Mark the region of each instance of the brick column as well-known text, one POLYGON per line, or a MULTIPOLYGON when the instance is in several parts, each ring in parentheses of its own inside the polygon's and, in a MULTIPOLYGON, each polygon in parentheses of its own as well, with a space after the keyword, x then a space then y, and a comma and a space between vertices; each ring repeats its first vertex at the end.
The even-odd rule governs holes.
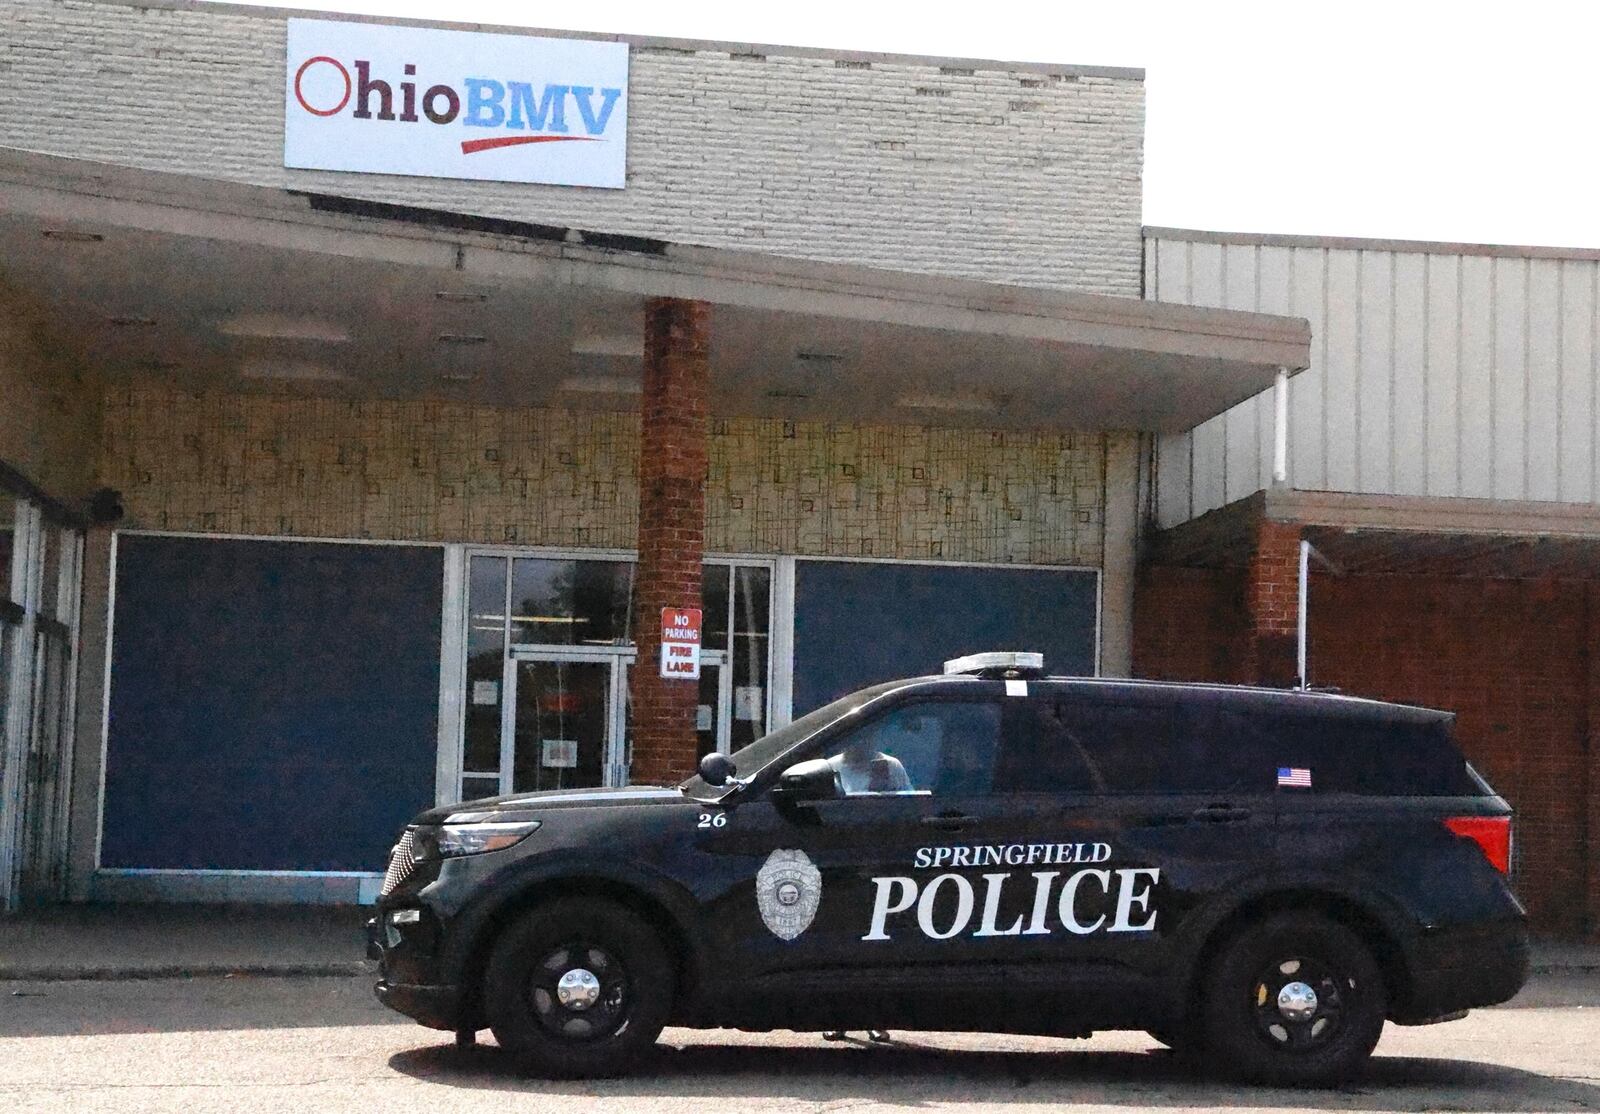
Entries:
POLYGON ((1258 524, 1254 547, 1245 576, 1245 608, 1248 625, 1246 679, 1255 683, 1290 688, 1297 682, 1298 588, 1300 525, 1264 520, 1258 524))
POLYGON ((705 482, 708 468, 709 308, 708 303, 655 297, 646 303, 639 481, 638 561, 634 626, 638 657, 632 673, 633 727, 632 782, 670 783, 694 773, 697 749, 694 725, 699 686, 694 681, 662 679, 659 672, 660 618, 663 607, 700 607, 705 513, 705 482))
POLYGON ((1584 779, 1586 792, 1586 817, 1583 852, 1586 869, 1586 890, 1585 931, 1591 941, 1600 942, 1600 583, 1590 582, 1585 585, 1582 659, 1585 665, 1586 685, 1583 726, 1585 733, 1585 744, 1582 751, 1588 761, 1584 779))

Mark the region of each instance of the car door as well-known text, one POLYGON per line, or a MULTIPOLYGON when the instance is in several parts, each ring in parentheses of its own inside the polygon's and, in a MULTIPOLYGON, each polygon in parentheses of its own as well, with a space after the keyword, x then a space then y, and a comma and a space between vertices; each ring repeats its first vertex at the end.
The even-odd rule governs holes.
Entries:
POLYGON ((1026 848, 1019 856, 1027 876, 1001 908, 998 923, 1011 928, 1020 914, 1024 929, 997 949, 1020 993, 1037 1012, 1059 1006, 1093 1025, 1142 1023, 1144 1006, 1168 987, 1186 928, 1207 900, 1270 866, 1274 856, 1269 773, 1261 770, 1252 782, 1231 754, 1213 709, 1181 699, 1179 690, 1047 682, 1031 684, 1029 699, 1009 705, 989 808, 1011 818, 1003 823, 1026 848))
POLYGON ((833 799, 795 802, 764 790, 726 810, 725 820, 696 833, 708 872, 728 882, 704 907, 706 936, 747 993, 860 997, 864 987, 898 988, 908 994, 919 984, 939 978, 929 967, 971 961, 961 950, 975 897, 964 899, 957 884, 947 883, 924 903, 922 889, 934 848, 989 838, 988 818, 976 802, 986 793, 1000 734, 999 684, 975 681, 909 696, 787 758, 786 766, 808 759, 829 759, 843 768, 852 751, 892 761, 904 776, 879 781, 840 779, 851 790, 833 799))

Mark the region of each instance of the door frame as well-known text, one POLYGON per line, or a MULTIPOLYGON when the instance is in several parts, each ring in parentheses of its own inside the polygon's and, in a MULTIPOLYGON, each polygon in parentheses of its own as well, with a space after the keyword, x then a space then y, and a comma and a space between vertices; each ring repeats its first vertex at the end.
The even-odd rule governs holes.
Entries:
MULTIPOLYGON (((521 662, 536 661, 608 665, 606 734, 602 784, 606 787, 626 786, 631 765, 627 733, 628 667, 637 661, 636 647, 629 645, 590 645, 512 643, 503 663, 500 738, 500 793, 513 793, 516 716, 518 696, 518 667, 521 662)), ((718 692, 715 719, 718 751, 728 754, 731 744, 732 674, 722 650, 701 650, 701 666, 718 668, 718 692)))
POLYGON ((624 785, 627 779, 624 720, 626 664, 637 656, 632 646, 579 646, 559 644, 511 644, 503 662, 500 750, 500 792, 505 795, 514 792, 515 741, 519 670, 521 663, 533 661, 607 665, 607 706, 601 785, 607 787, 624 785))

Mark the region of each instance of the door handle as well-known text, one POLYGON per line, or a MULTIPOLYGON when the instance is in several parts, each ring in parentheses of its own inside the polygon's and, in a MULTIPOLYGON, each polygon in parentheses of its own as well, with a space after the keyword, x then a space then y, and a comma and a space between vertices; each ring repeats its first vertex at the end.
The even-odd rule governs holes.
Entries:
POLYGON ((945 831, 960 831, 969 826, 973 819, 970 815, 960 813, 951 812, 922 817, 920 821, 923 825, 945 831))
POLYGON ((1229 804, 1207 804, 1191 813, 1191 818, 1197 821, 1216 823, 1226 823, 1244 821, 1252 815, 1249 809, 1229 804))

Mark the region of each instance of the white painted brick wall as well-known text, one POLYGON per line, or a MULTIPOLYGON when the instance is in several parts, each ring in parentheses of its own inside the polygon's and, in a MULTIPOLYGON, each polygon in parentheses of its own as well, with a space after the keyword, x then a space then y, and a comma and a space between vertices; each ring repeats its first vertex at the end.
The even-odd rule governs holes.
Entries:
POLYGON ((1046 73, 1023 67, 960 69, 929 63, 736 53, 635 44, 632 55, 627 189, 618 191, 288 170, 281 166, 285 19, 281 13, 134 6, 74 0, 5 0, 0 7, 0 145, 253 183, 779 254, 1129 296, 1139 296, 1143 84, 1137 78, 1046 73))

